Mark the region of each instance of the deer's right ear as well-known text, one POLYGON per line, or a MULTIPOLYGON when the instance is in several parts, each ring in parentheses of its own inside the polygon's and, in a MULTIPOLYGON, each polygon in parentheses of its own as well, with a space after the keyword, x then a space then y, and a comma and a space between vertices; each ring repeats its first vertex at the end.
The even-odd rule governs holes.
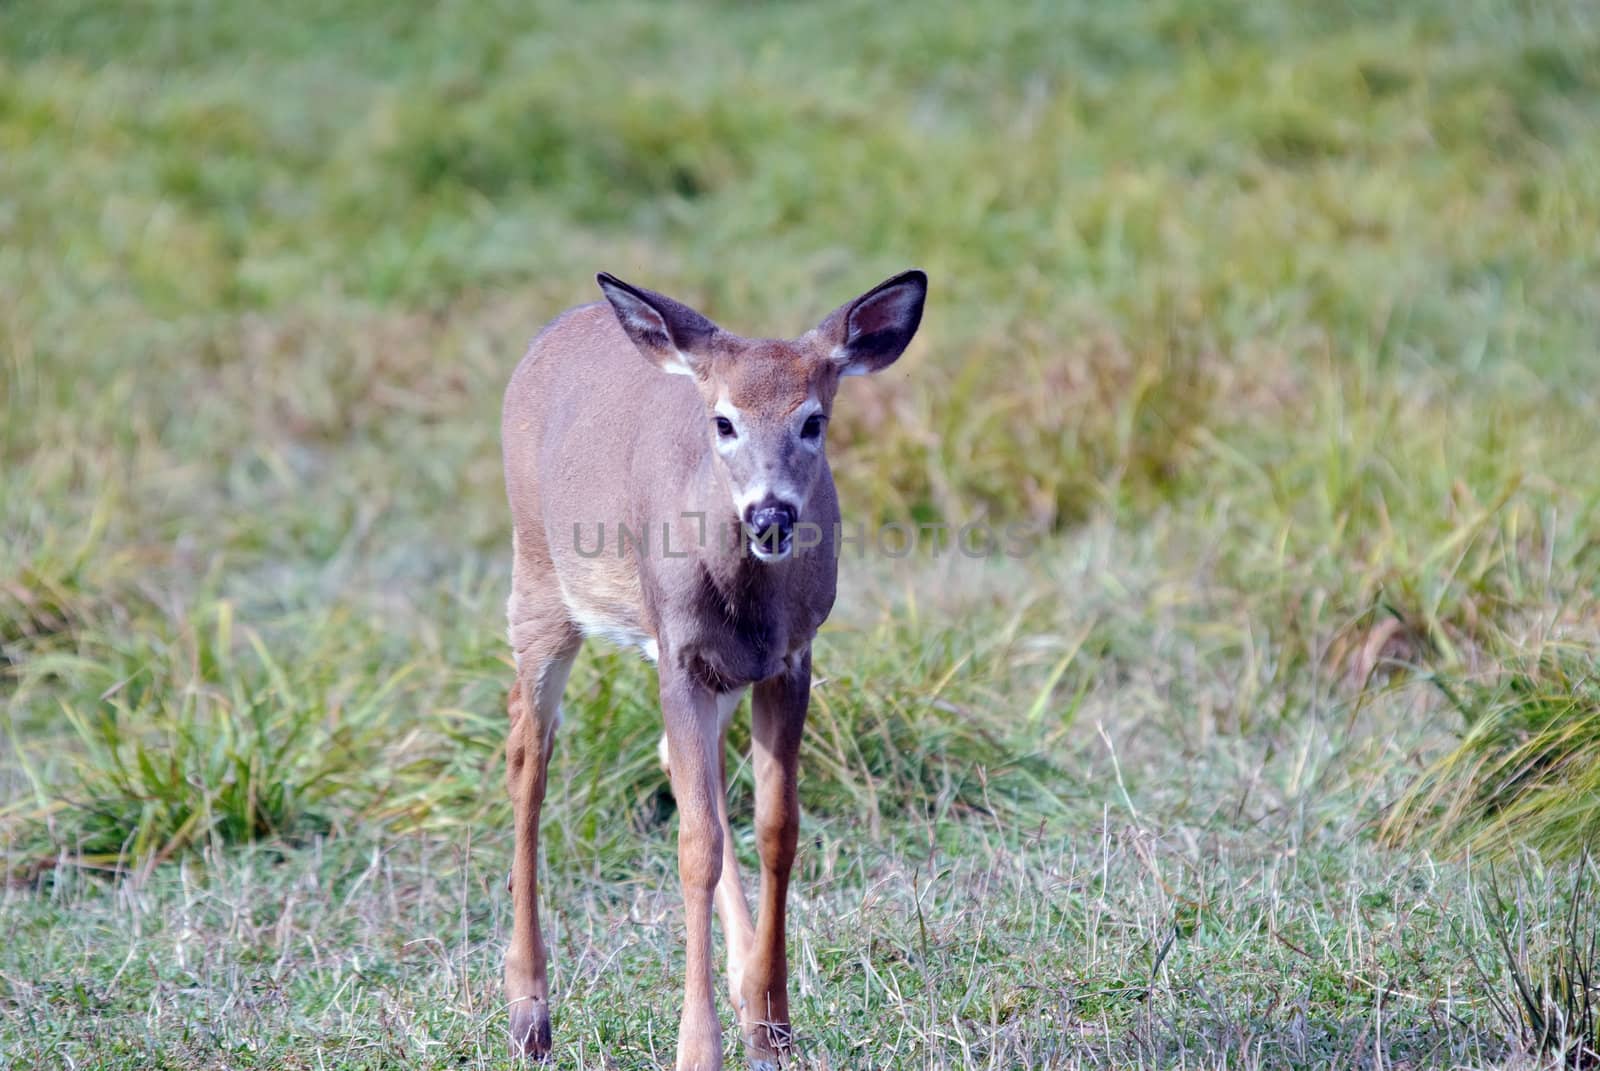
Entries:
POLYGON ((624 331, 644 356, 663 371, 674 374, 698 375, 704 367, 711 340, 718 330, 715 324, 690 307, 652 291, 630 285, 602 271, 596 279, 624 331))
POLYGON ((920 324, 927 288, 927 277, 922 271, 913 269, 892 277, 853 301, 837 309, 815 331, 832 346, 831 358, 845 376, 874 373, 890 365, 903 353, 920 324))

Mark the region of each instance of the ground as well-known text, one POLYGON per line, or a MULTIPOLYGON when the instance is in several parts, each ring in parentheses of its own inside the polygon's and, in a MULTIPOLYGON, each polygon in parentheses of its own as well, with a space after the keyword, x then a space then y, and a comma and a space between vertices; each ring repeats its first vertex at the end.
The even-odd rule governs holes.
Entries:
MULTIPOLYGON (((908 266, 930 273, 928 313, 912 351, 885 376, 845 384, 829 439, 846 517, 866 523, 1030 525, 1026 554, 970 557, 949 546, 846 555, 838 608, 818 642, 791 935, 798 1052, 814 1068, 1525 1066, 1535 1059, 1498 1007, 1553 944, 1587 865, 1531 826, 1472 841, 1448 836, 1433 806, 1396 810, 1459 741, 1474 690, 1555 658, 1592 666, 1600 618, 1600 482, 1591 447, 1600 413, 1600 16, 1580 0, 1321 5, 1297 0, 775 5, 548 4, 100 5, 69 0, 0 9, 0 700, 8 732, 0 743, 0 1064, 52 1068, 502 1067, 510 820, 502 783, 509 539, 498 455, 500 393, 529 336, 559 309, 594 298, 597 269, 683 298, 743 334, 798 334, 847 297, 908 266)), ((552 926, 557 1067, 664 1067, 674 1047, 682 958, 672 803, 656 761, 651 669, 592 643, 572 676, 546 816, 544 907, 552 926)), ((736 829, 750 863, 749 769, 734 759, 736 829)))

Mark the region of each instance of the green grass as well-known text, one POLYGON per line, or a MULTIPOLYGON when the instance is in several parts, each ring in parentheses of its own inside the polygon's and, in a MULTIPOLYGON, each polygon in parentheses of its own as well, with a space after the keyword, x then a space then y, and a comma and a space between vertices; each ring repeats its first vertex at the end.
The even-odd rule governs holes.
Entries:
POLYGON ((1600 840, 1600 785, 1593 761, 1596 738, 1600 738, 1600 686, 1592 650, 1574 651, 1555 648, 1523 666, 1506 666, 1491 685, 1472 680, 1440 685, 1467 725, 1458 747, 1442 755, 1387 819, 1388 828, 1397 832, 1422 821, 1437 828, 1440 840, 1492 851, 1498 845, 1522 841, 1560 857, 1592 852, 1600 840))
MULTIPOLYGON (((508 930, 509 809, 502 787, 509 546, 498 453, 499 394, 529 335, 607 270, 693 302, 737 331, 796 334, 865 285, 914 264, 933 279, 920 340, 891 373, 844 388, 831 453, 849 519, 1033 524, 1045 535, 1027 558, 846 558, 839 607, 818 642, 792 936, 798 1041, 815 1068, 1537 1066, 1514 983, 1558 961, 1594 842, 1600 490, 1591 448, 1600 408, 1600 18, 1580 0, 1398 4, 1141 0, 1132 4, 520 5, 105 5, 68 2, 0 8, 0 852, 0 1064, 113 1068, 502 1066, 499 958, 508 930)), ((591 647, 574 671, 545 813, 559 1067, 652 1067, 672 1053, 682 957, 671 800, 655 762, 654 677, 637 659, 591 647)), ((736 761, 732 791, 747 862, 750 771, 736 761)))
POLYGON ((1492 875, 1485 917, 1501 948, 1500 970, 1510 984, 1497 987, 1485 972, 1484 979, 1490 990, 1510 989, 1490 998, 1497 1015, 1524 1048, 1567 1068, 1594 1068, 1600 1059, 1600 934, 1596 933, 1592 865, 1574 867, 1565 880, 1557 883, 1555 899, 1544 890, 1545 901, 1529 912, 1525 897, 1542 895, 1520 879, 1513 890, 1514 900, 1508 900, 1492 875), (1545 920, 1553 909, 1559 910, 1564 900, 1567 914, 1551 927, 1545 920), (1553 931, 1553 935, 1529 935, 1534 926, 1553 931), (1529 914, 1539 921, 1529 924, 1529 914))

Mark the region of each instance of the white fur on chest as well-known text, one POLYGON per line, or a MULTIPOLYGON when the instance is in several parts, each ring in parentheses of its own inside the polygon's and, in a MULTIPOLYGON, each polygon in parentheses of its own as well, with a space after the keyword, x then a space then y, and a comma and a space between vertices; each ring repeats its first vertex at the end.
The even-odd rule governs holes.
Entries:
POLYGON ((576 604, 572 599, 566 599, 568 611, 586 638, 598 638, 622 649, 636 648, 651 662, 659 662, 659 646, 657 640, 646 631, 638 621, 629 616, 610 614, 576 604))

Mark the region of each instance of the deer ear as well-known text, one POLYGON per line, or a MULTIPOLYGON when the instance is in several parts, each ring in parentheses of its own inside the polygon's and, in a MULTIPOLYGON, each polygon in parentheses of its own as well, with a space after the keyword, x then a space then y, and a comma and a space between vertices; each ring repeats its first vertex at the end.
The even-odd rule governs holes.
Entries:
POLYGON ((927 290, 927 277, 921 270, 910 270, 891 278, 829 315, 816 330, 832 347, 831 359, 841 367, 840 375, 857 375, 877 372, 891 364, 903 353, 920 324, 927 290))
POLYGON ((642 354, 663 371, 674 374, 699 375, 710 355, 710 342, 718 331, 717 326, 692 308, 658 293, 630 285, 602 271, 595 279, 612 307, 620 325, 642 354))

